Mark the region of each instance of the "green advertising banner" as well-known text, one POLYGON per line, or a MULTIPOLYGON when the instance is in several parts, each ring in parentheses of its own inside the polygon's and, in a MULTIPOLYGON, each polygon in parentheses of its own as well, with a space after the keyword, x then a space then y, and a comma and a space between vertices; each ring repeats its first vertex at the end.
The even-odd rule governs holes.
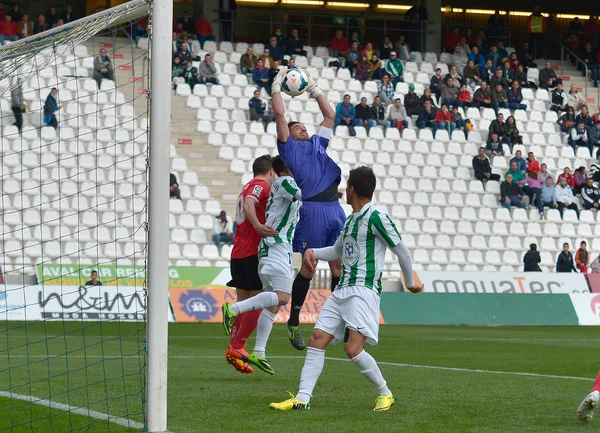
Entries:
POLYGON ((381 302, 381 308, 386 324, 468 325, 579 325, 578 317, 568 294, 495 294, 445 293, 441 294, 431 293, 414 294, 395 292, 383 292, 381 302))
MULTIPOLYGON (((59 286, 77 286, 84 285, 89 281, 91 272, 95 269, 103 285, 112 286, 143 286, 146 276, 146 267, 140 267, 109 264, 89 265, 73 265, 39 264, 37 268, 37 275, 39 284, 59 286)), ((224 286, 230 279, 229 269, 212 267, 194 267, 174 266, 169 268, 169 288, 189 289, 202 287, 208 285, 219 285, 224 286)))

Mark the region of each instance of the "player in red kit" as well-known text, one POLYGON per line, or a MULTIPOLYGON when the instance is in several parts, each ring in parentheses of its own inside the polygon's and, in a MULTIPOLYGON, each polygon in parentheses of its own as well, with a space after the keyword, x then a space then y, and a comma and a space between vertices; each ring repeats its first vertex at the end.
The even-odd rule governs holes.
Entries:
POLYGON ((596 378, 592 389, 590 392, 578 407, 577 414, 580 420, 584 422, 588 422, 592 420, 595 410, 598 406, 600 402, 600 371, 599 371, 596 378))
MULTIPOLYGON (((276 176, 272 167, 273 163, 272 157, 267 154, 256 159, 253 163, 253 172, 254 178, 246 184, 243 188, 236 205, 236 230, 233 249, 231 254, 230 269, 232 280, 226 285, 237 289, 237 300, 242 301, 258 294, 262 289, 262 284, 258 272, 258 246, 263 236, 269 237, 277 235, 277 231, 271 227, 265 225, 266 217, 266 207, 270 192, 270 187, 276 176)), ((252 373, 253 369, 248 364, 248 353, 245 348, 248 338, 256 328, 261 310, 247 312, 237 316, 231 329, 230 345, 226 353, 226 360, 242 373, 252 373)))

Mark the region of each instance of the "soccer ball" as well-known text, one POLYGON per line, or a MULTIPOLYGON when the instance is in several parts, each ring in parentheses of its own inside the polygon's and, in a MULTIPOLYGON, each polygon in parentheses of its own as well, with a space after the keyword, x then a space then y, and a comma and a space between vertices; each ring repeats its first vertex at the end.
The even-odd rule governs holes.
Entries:
POLYGON ((308 85, 308 78, 305 72, 298 68, 293 68, 288 70, 288 71, 282 82, 281 89, 288 95, 293 97, 301 95, 307 89, 308 85))

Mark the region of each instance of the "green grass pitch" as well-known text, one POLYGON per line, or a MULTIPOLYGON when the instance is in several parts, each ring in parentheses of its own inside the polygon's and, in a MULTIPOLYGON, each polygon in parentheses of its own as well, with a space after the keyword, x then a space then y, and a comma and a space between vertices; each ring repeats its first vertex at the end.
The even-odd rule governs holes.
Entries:
MULTIPOLYGON (((600 418, 587 425, 580 423, 575 416, 577 406, 589 390, 600 365, 598 357, 598 332, 596 328, 514 327, 510 328, 381 326, 379 346, 366 348, 379 362, 397 402, 389 412, 372 413, 376 395, 371 385, 346 358, 341 345, 329 348, 324 371, 315 389, 310 412, 278 412, 268 408, 269 402, 287 399, 287 391, 296 392, 305 354, 290 347, 284 326, 276 325, 267 351, 277 375, 270 376, 257 370, 253 375, 241 375, 225 362, 224 355, 228 340, 218 324, 172 324, 170 328, 169 393, 169 430, 174 433, 219 432, 311 432, 523 433, 559 433, 600 431, 600 418), (535 373, 536 377, 513 373, 535 373)), ((10 379, 14 393, 46 398, 51 394, 55 401, 141 422, 141 384, 138 372, 142 366, 137 354, 145 349, 136 335, 142 325, 101 323, 8 323, 0 325, 0 385, 5 392, 10 379)), ((84 431, 89 433, 140 431, 95 419, 89 429, 89 418, 53 409, 50 423, 50 408, 0 397, 0 430, 15 433, 84 431)), ((302 325, 303 332, 307 338, 312 325, 302 325)))

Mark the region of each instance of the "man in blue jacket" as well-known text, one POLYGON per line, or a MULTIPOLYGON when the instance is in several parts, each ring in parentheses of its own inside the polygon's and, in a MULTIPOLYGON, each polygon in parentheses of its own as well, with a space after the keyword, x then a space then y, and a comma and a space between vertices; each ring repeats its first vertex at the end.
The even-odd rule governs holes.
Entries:
POLYGON ((350 97, 347 93, 343 98, 343 102, 338 103, 336 110, 336 115, 334 124, 334 128, 341 125, 348 127, 350 137, 356 135, 353 124, 356 114, 356 110, 354 106, 350 102, 350 97))

